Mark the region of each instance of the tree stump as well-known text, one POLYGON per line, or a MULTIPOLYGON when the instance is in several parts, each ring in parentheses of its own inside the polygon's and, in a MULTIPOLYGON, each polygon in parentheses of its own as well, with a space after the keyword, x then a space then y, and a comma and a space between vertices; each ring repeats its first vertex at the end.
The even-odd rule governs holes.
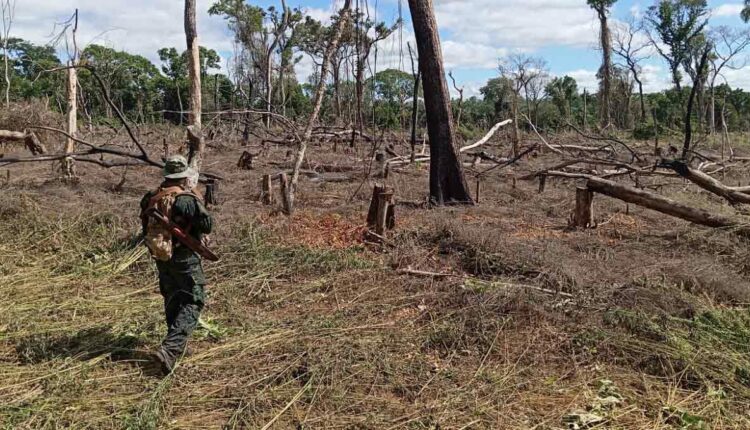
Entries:
POLYGON ((546 181, 547 177, 546 175, 543 175, 539 176, 539 187, 538 191, 540 194, 544 192, 546 187, 546 181))
POLYGON ((476 197, 475 201, 478 205, 480 203, 481 187, 481 179, 482 178, 478 177, 476 179, 476 197))
POLYGON ((271 175, 264 175, 262 181, 261 200, 264 205, 274 205, 276 201, 273 188, 273 181, 271 175))
POLYGON ((243 170, 252 170, 253 168, 254 155, 247 151, 243 151, 243 152, 237 164, 238 167, 243 170))
POLYGON ((395 216, 394 193, 393 189, 385 186, 377 185, 374 188, 370 206, 368 212, 367 221, 368 227, 380 236, 384 236, 386 230, 391 230, 395 228, 395 216))
POLYGON ((279 173, 281 197, 282 197, 283 212, 287 215, 292 215, 292 205, 290 189, 289 179, 286 173, 279 173))
POLYGON ((219 186, 217 180, 210 180, 206 183, 205 192, 205 201, 206 205, 213 205, 215 206, 219 204, 218 196, 219 186))
POLYGON ((584 229, 594 227, 593 200, 593 192, 586 187, 577 187, 576 192, 576 207, 573 216, 573 227, 584 229))

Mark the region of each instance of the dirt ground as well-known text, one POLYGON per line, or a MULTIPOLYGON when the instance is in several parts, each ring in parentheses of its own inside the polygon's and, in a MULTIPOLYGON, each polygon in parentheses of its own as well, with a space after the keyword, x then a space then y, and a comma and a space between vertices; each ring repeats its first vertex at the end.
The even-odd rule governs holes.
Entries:
MULTIPOLYGON (((555 429, 578 428, 649 429, 750 429, 750 291, 747 243, 731 231, 705 228, 601 196, 595 196, 597 229, 569 230, 577 180, 549 178, 545 192, 539 194, 537 182, 511 179, 560 161, 558 155, 538 152, 511 167, 493 170, 482 180, 480 205, 430 209, 420 204, 425 200, 429 165, 417 164, 393 171, 385 182, 395 188, 397 227, 382 244, 365 240, 364 219, 374 181, 360 174, 369 161, 368 148, 334 152, 328 143, 310 148, 309 169, 323 165, 356 166, 354 171, 301 179, 297 213, 291 219, 259 201, 261 176, 284 170, 287 148, 271 148, 250 171, 235 167, 244 148, 228 143, 210 148, 204 169, 222 175, 213 244, 223 261, 207 265, 209 301, 189 353, 172 376, 161 379, 148 356, 165 332, 154 267, 138 242, 138 202, 144 193, 159 184, 159 171, 152 168, 105 169, 79 165, 80 183, 63 183, 51 163, 15 165, 0 169, 0 391, 0 427, 7 429, 271 429, 555 429)), ((734 213, 731 207, 677 178, 655 177, 643 180, 664 195, 715 211, 734 213)), ((737 163, 723 179, 727 184, 750 183, 747 167, 737 163)), ((506 138, 499 136, 485 151, 507 154, 506 138)))

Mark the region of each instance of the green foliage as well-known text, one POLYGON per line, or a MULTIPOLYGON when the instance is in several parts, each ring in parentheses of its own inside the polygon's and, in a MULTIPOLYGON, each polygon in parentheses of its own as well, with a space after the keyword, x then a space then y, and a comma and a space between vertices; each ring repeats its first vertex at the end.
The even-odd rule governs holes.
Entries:
POLYGON ((658 52, 669 64, 674 84, 679 88, 681 80, 680 67, 691 58, 691 53, 694 52, 696 39, 700 38, 708 22, 709 11, 706 0, 660 0, 656 5, 649 7, 645 20, 668 50, 662 49, 656 46, 658 52))
POLYGON ((254 34, 262 30, 263 26, 263 17, 264 13, 261 7, 249 5, 243 0, 220 0, 212 5, 208 12, 211 15, 221 15, 227 21, 230 28, 235 34, 237 41, 241 43, 247 43, 251 41, 254 34))
POLYGON ((606 11, 614 5, 618 0, 587 0, 587 4, 593 9, 599 11, 606 11))
POLYGON ((392 128, 400 127, 407 122, 411 115, 411 103, 406 102, 413 97, 414 87, 414 79, 412 75, 402 71, 394 69, 388 69, 378 73, 366 82, 365 86, 374 90, 374 99, 369 101, 374 104, 377 119, 381 127, 392 128))
POLYGON ((545 94, 551 99, 553 103, 558 109, 562 117, 569 119, 572 111, 572 105, 578 94, 577 82, 572 78, 568 76, 564 76, 563 78, 554 78, 545 88, 545 94))
POLYGON ((484 100, 492 105, 494 110, 494 120, 498 120, 504 116, 510 116, 506 113, 510 111, 510 108, 513 85, 509 79, 504 77, 500 77, 498 78, 490 79, 485 86, 480 89, 480 93, 484 96, 484 100))

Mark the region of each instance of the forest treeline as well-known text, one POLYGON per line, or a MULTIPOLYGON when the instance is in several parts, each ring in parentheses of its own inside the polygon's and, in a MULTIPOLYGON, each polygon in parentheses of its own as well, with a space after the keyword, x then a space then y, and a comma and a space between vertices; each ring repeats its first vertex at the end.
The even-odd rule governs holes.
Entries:
MULTIPOLYGON (((608 53, 597 76, 600 82, 599 92, 586 92, 571 76, 553 77, 543 59, 518 53, 499 60, 498 76, 487 81, 478 96, 464 97, 464 89, 454 82, 453 108, 459 131, 467 136, 486 130, 502 119, 515 118, 521 127, 530 127, 529 122, 550 133, 569 126, 609 128, 632 131, 636 138, 650 138, 656 130, 683 132, 687 100, 695 100, 691 113, 694 130, 750 131, 750 94, 723 79, 727 70, 744 66, 743 51, 750 42, 748 31, 723 27, 707 30, 709 11, 704 1, 658 1, 641 19, 612 24, 607 21, 613 0, 588 0, 602 21, 604 51, 608 53), (674 85, 666 91, 643 94, 643 63, 650 58, 661 58, 667 65, 674 85)), ((98 45, 88 45, 72 58, 60 59, 61 49, 11 37, 4 41, 0 59, 8 61, 7 80, 0 81, 0 88, 10 101, 44 100, 51 109, 66 112, 66 76, 61 69, 75 62, 80 68, 79 115, 88 124, 107 123, 114 115, 91 71, 95 70, 115 104, 131 120, 141 123, 169 122, 183 125, 189 97, 187 54, 170 46, 158 51, 159 64, 154 64, 145 57, 98 45)), ((206 46, 200 49, 204 112, 248 109, 270 110, 292 119, 305 119, 311 112, 313 90, 320 77, 314 74, 305 82, 299 82, 295 68, 305 56, 318 65, 337 19, 334 15, 329 26, 285 5, 263 9, 239 0, 219 0, 208 12, 224 18, 235 37, 235 53, 222 69, 220 54, 206 46)), ((415 50, 411 44, 401 47, 404 69, 408 69, 411 55, 412 70, 380 69, 373 55, 378 43, 402 30, 400 18, 391 23, 376 22, 360 12, 347 25, 334 55, 321 116, 325 123, 407 130, 412 120, 412 106, 417 94, 419 124, 424 122, 423 108, 417 81, 415 50)))

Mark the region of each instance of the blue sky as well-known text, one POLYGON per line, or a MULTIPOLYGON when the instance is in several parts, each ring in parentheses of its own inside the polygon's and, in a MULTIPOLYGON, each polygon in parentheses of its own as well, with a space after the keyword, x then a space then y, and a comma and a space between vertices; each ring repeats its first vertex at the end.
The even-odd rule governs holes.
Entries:
MULTIPOLYGON (((498 58, 512 52, 521 52, 545 58, 552 76, 570 75, 577 79, 580 87, 596 88, 595 73, 599 65, 600 54, 597 50, 598 25, 594 15, 583 0, 434 0, 446 64, 469 94, 477 94, 479 89, 488 79, 497 76, 498 58)), ((55 23, 69 16, 76 7, 81 9, 80 40, 82 44, 96 43, 140 54, 158 63, 156 51, 163 46, 183 47, 185 43, 182 31, 183 0, 17 0, 16 19, 11 34, 40 43, 48 42, 55 23)), ((219 50, 226 61, 232 54, 232 37, 221 18, 208 16, 206 12, 214 0, 198 0, 200 44, 219 50)), ((413 38, 409 17, 408 0, 402 0, 405 22, 403 33, 395 35, 379 45, 379 70, 410 63, 399 56, 401 35, 405 43, 413 38)), ((742 0, 712 0, 708 3, 713 11, 711 25, 745 26, 738 17, 742 0)), ((329 17, 343 0, 287 0, 291 7, 300 7, 319 20, 329 17)), ((654 57, 645 63, 646 88, 651 91, 662 89, 670 83, 662 60, 654 57)), ((399 0, 358 0, 363 7, 367 3, 372 14, 387 22, 394 22, 398 16, 399 0)), ((634 14, 645 11, 654 1, 619 0, 613 9, 612 22, 625 21, 634 14)), ((728 72, 730 84, 750 89, 750 70, 728 72)), ((303 80, 312 70, 312 64, 306 58, 297 67, 298 76, 303 80)), ((262 6, 279 5, 281 0, 250 0, 251 4, 262 6)))

